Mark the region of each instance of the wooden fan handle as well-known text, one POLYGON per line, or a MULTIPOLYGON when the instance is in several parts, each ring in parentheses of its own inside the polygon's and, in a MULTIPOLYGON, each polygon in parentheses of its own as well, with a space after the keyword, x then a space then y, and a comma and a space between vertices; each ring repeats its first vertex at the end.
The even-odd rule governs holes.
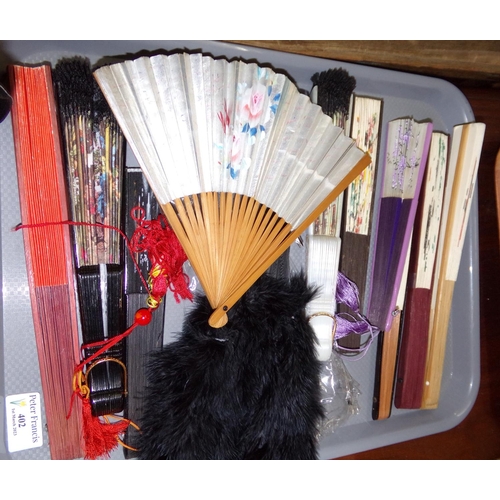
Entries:
POLYGON ((430 334, 429 344, 427 358, 423 393, 421 409, 436 409, 439 403, 447 337, 449 326, 455 283, 454 281, 446 280, 439 284, 432 328, 430 334))
POLYGON ((269 267, 314 221, 354 180, 372 162, 369 153, 365 154, 337 186, 332 191, 328 197, 304 220, 302 224, 289 234, 266 259, 264 259, 259 267, 255 269, 248 279, 245 280, 220 306, 215 309, 209 319, 209 325, 215 328, 219 328, 225 325, 228 321, 227 312, 269 267))
POLYGON ((228 321, 228 317, 226 313, 223 308, 217 308, 212 314, 209 319, 209 325, 214 328, 220 328, 226 325, 228 321))
POLYGON ((401 310, 395 313, 391 327, 381 338, 382 344, 380 355, 380 375, 378 387, 375 387, 374 394, 374 401, 377 401, 372 416, 374 420, 381 420, 389 418, 391 414, 393 395, 395 374, 399 340, 401 315, 401 310))

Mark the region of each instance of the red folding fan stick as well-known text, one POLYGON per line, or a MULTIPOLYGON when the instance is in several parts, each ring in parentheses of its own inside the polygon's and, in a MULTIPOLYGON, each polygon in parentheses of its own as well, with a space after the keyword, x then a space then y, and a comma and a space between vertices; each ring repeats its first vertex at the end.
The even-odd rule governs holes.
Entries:
MULTIPOLYGON (((75 297, 71 280, 72 272, 71 246, 68 228, 62 224, 43 227, 35 227, 23 233, 35 332, 51 455, 52 459, 74 459, 82 456, 80 411, 75 411, 71 419, 66 419, 66 412, 71 399, 73 370, 79 359, 78 332, 75 297)), ((26 225, 49 221, 67 220, 67 206, 61 150, 50 69, 48 65, 29 67, 14 65, 9 68, 13 97, 12 117, 22 220, 26 225)))

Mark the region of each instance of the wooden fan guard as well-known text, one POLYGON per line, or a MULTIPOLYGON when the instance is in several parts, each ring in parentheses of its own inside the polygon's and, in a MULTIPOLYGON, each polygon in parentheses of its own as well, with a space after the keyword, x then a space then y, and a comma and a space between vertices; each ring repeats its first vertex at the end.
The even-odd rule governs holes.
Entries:
POLYGON ((214 310, 209 320, 210 327, 218 328, 224 326, 228 320, 227 312, 265 271, 348 186, 371 162, 370 154, 366 153, 351 170, 348 174, 296 229, 292 229, 291 225, 269 208, 249 196, 227 192, 206 192, 180 198, 161 206, 186 253, 203 287, 210 304, 214 310))

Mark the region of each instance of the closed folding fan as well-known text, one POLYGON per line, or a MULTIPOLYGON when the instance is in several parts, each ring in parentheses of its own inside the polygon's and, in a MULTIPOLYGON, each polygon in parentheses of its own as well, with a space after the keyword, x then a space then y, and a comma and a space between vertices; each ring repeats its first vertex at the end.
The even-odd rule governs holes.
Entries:
POLYGON ((360 150, 327 115, 294 85, 289 78, 268 68, 237 60, 229 61, 199 54, 176 53, 143 57, 98 68, 94 74, 172 227, 177 234, 214 310, 209 322, 212 327, 222 327, 227 321, 226 313, 265 271, 370 162, 369 156, 360 150))

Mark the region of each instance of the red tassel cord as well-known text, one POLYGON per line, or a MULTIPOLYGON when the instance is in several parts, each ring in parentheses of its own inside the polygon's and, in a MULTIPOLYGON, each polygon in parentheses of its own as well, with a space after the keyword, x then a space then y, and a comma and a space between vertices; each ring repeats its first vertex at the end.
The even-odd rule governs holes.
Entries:
POLYGON ((82 428, 85 447, 85 459, 109 458, 111 452, 118 447, 121 437, 132 422, 126 419, 111 424, 108 419, 92 415, 90 400, 90 390, 85 379, 91 368, 90 364, 114 345, 127 336, 138 326, 148 324, 151 319, 152 314, 150 309, 140 309, 135 316, 135 320, 131 327, 121 334, 107 340, 81 346, 82 352, 87 348, 102 346, 93 355, 83 360, 75 369, 73 377, 73 393, 67 418, 69 419, 71 415, 75 397, 79 397, 82 403, 82 428))
POLYGON ((175 300, 178 304, 182 298, 192 300, 192 294, 188 287, 189 281, 183 270, 183 265, 187 259, 185 252, 172 229, 163 214, 158 215, 157 219, 146 221, 144 209, 137 207, 132 210, 130 215, 136 223, 137 227, 131 239, 130 246, 133 252, 146 252, 151 265, 150 280, 150 297, 154 302, 164 296, 169 288, 173 292, 175 300))
POLYGON ((100 417, 92 415, 90 400, 88 397, 82 399, 83 432, 85 439, 85 459, 90 460, 94 460, 100 458, 109 458, 110 452, 118 447, 120 436, 124 434, 131 422, 125 419, 112 423, 102 421, 100 417))
MULTIPOLYGON (((124 239, 132 256, 145 251, 151 264, 151 269, 147 282, 143 277, 135 258, 133 260, 145 287, 149 292, 146 308, 141 308, 136 312, 133 324, 123 333, 110 339, 82 346, 82 352, 90 347, 100 347, 94 354, 80 362, 75 369, 73 380, 73 393, 67 418, 70 418, 75 397, 80 397, 82 404, 83 428, 86 459, 108 458, 111 452, 120 444, 127 446, 120 439, 130 425, 139 428, 129 420, 112 415, 101 417, 92 415, 90 400, 90 390, 86 383, 86 374, 89 370, 89 365, 117 343, 129 335, 138 326, 150 324, 154 310, 158 307, 168 290, 172 292, 177 303, 182 299, 192 299, 192 294, 188 286, 189 280, 183 271, 183 264, 187 261, 187 257, 175 234, 162 214, 156 220, 146 220, 144 210, 138 206, 129 213, 138 225, 130 242, 124 233, 119 228, 98 224, 99 226, 118 231, 124 239), (115 422, 110 422, 110 418, 119 419, 115 422)), ((64 221, 25 225, 18 225, 15 230, 34 227, 64 224, 73 225, 95 225, 90 223, 64 221)))

